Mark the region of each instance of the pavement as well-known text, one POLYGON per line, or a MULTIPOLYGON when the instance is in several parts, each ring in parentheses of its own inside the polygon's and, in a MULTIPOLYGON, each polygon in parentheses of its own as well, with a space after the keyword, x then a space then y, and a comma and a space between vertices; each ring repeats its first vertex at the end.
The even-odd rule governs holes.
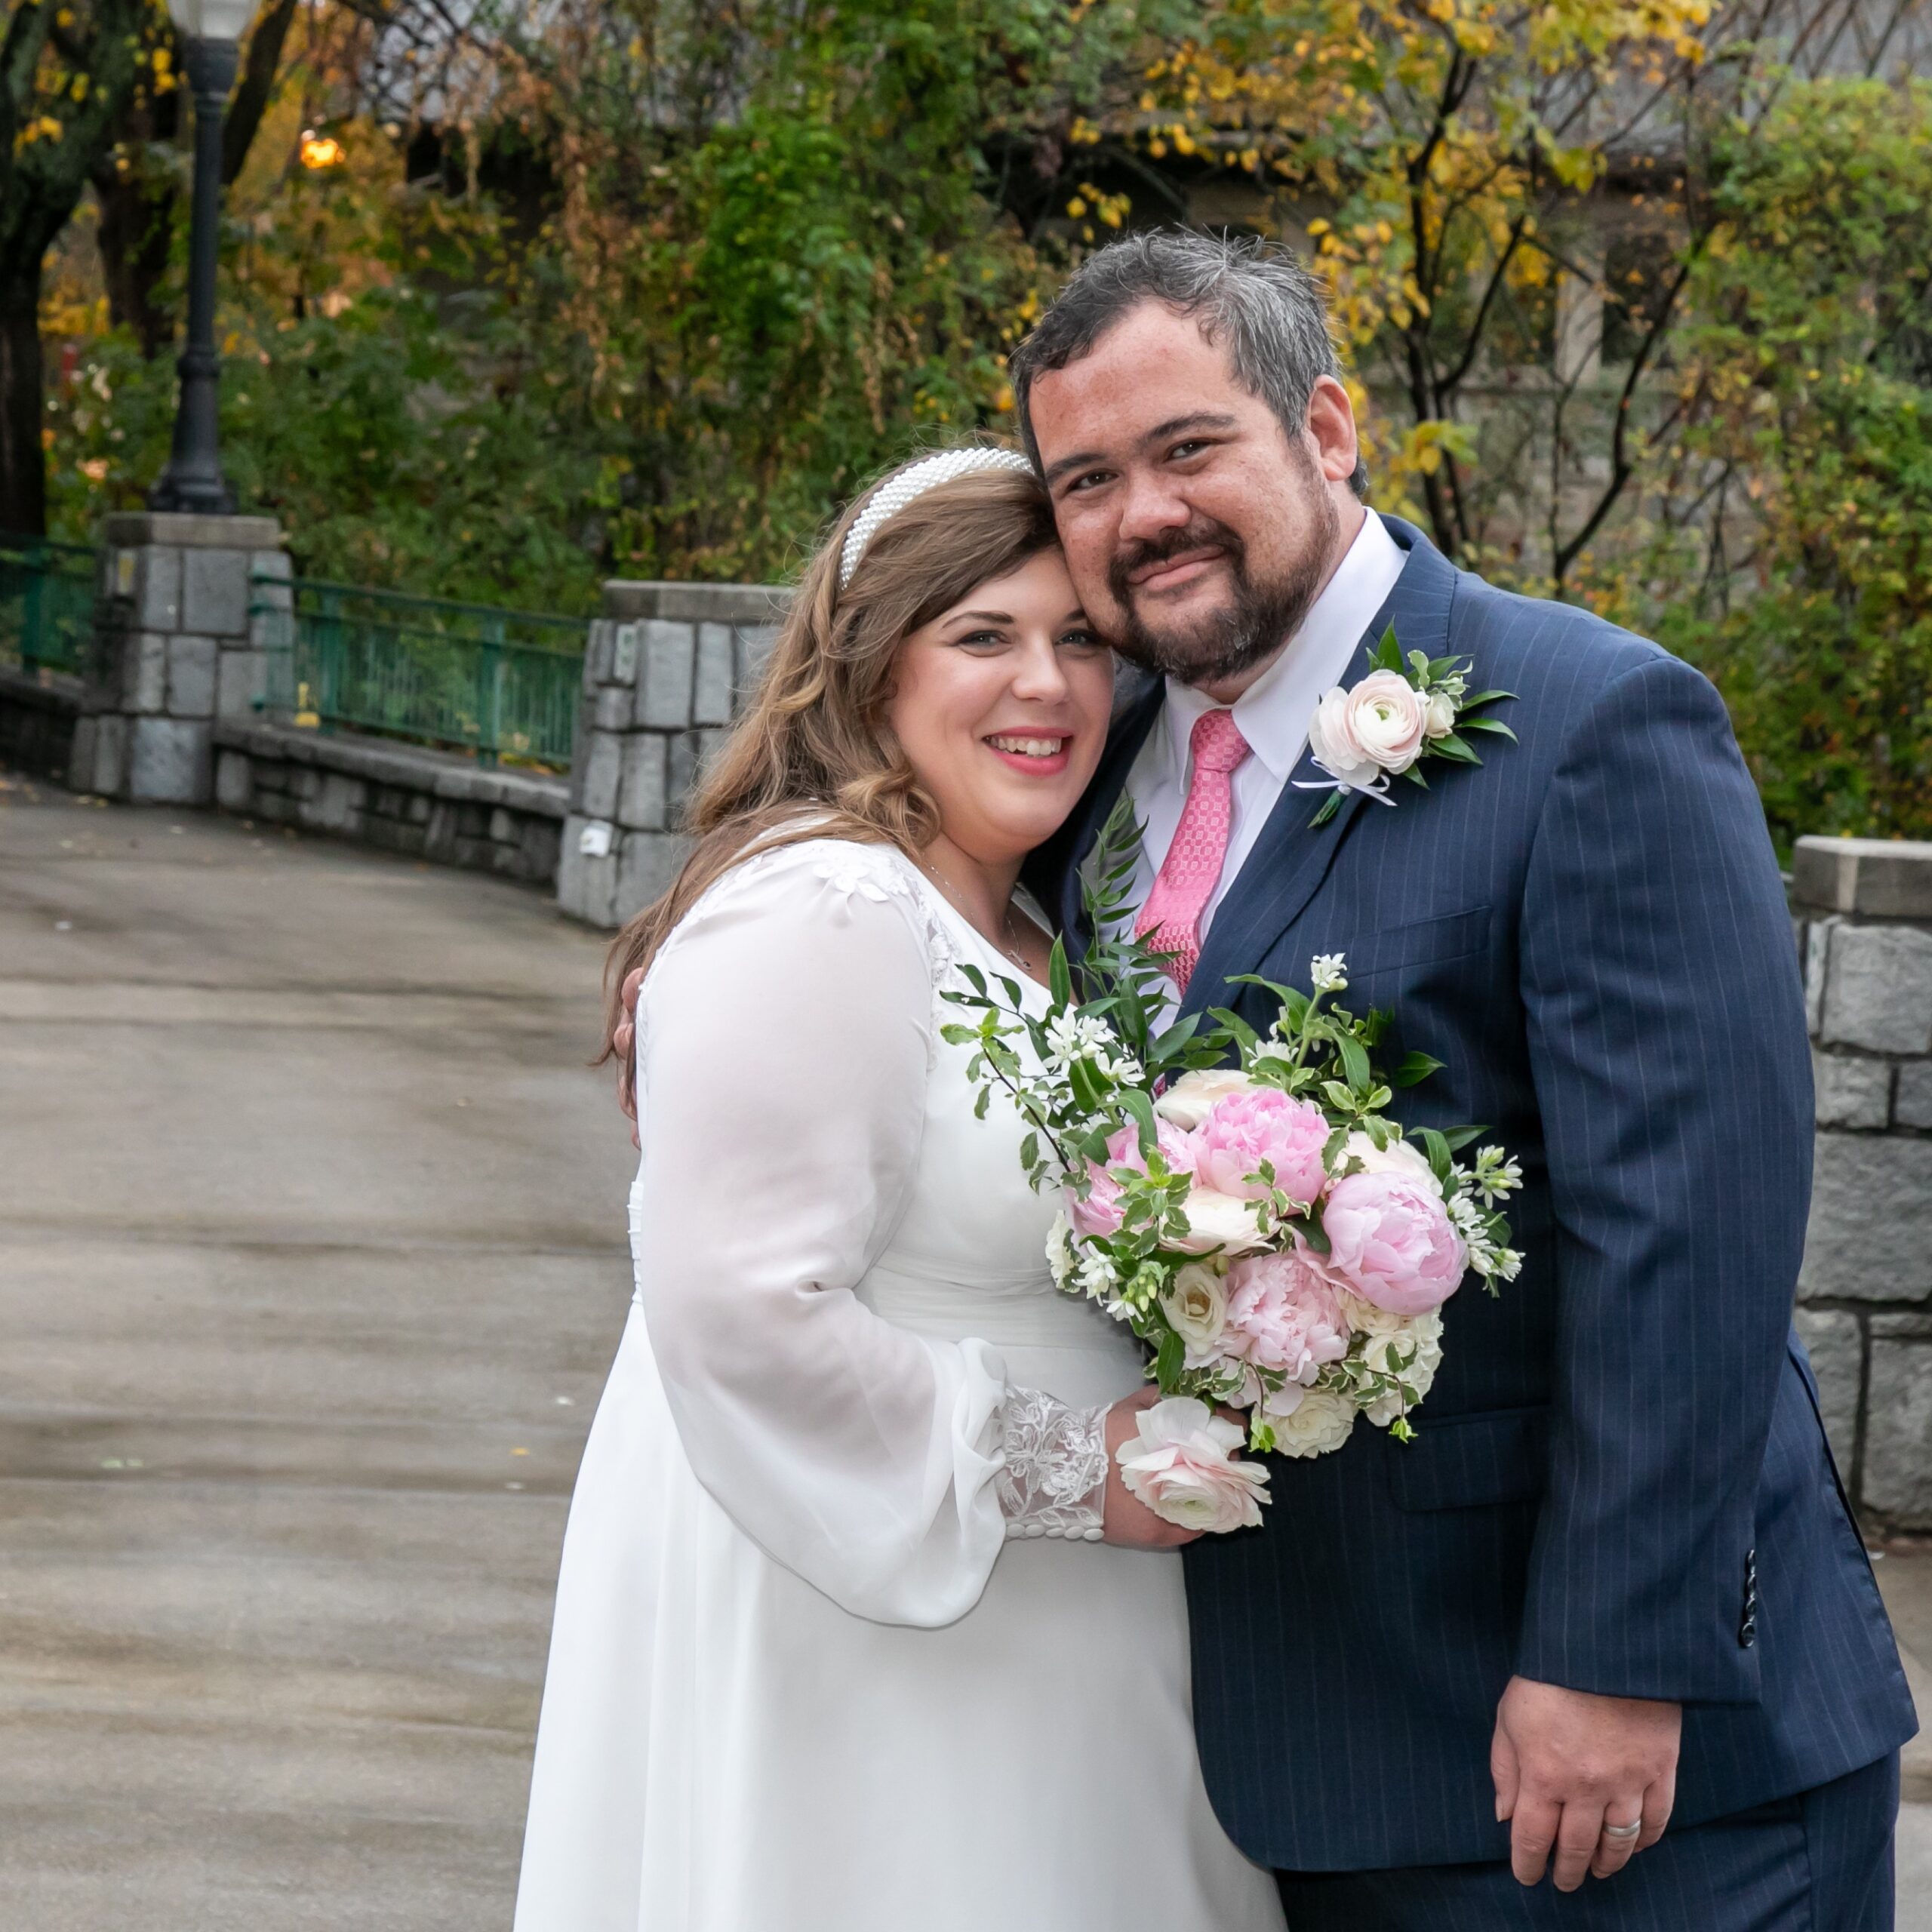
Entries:
MULTIPOLYGON (((605 1074, 589 1072, 603 944, 529 889, 208 816, 103 807, 0 771, 0 1927, 24 1932, 478 1932, 508 1927, 555 1567, 571 1479, 629 1299, 623 1201, 634 1160, 605 1074)), ((1895 1543, 1875 1557, 1922 1710, 1932 1714, 1932 1545, 1895 1543)), ((1932 1932, 1932 1742, 1909 1750, 1900 1839, 1900 1932, 1932 1932)))
POLYGON ((470 1931, 508 1927, 558 1544, 580 1444, 629 1301, 623 1198, 635 1158, 604 1073, 591 1073, 603 943, 528 889, 210 817, 103 807, 0 773, 0 1927, 26 1932, 470 1931))

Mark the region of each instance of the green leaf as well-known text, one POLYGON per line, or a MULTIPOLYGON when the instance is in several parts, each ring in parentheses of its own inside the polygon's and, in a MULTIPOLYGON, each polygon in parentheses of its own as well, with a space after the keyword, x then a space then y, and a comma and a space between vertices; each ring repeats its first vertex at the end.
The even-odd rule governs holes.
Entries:
POLYGON ((1371 1064, 1367 1053, 1353 1036, 1344 1035, 1338 1042, 1343 1067, 1351 1087, 1358 1090, 1367 1088, 1371 1082, 1371 1064))
POLYGON ((985 997, 987 992, 987 984, 984 974, 977 967, 970 963, 962 962, 959 968, 961 975, 979 995, 985 997))
POLYGON ((1441 1137, 1451 1152, 1457 1152, 1490 1131, 1486 1125, 1478 1124, 1460 1127, 1448 1131, 1441 1137))
POLYGON ((1425 789, 1429 789, 1428 782, 1418 762, 1405 768, 1401 775, 1409 781, 1425 789))
POLYGON ((1513 742, 1518 742, 1517 736, 1508 724, 1498 719, 1463 717, 1458 719, 1459 731, 1484 731, 1503 736, 1513 742))
POLYGON ((1217 1007, 1208 1010, 1210 1016, 1247 1052, 1251 1054, 1259 1045, 1259 1037, 1255 1029, 1238 1014, 1227 1008, 1217 1007))
POLYGON ((1403 667, 1403 657, 1394 627, 1392 623, 1386 629, 1377 645, 1368 655, 1371 669, 1386 669, 1400 674, 1403 667))
POLYGON ((1464 698, 1461 702, 1458 709, 1466 712, 1498 700, 1517 699, 1518 694, 1506 690, 1492 689, 1464 698))
POLYGON ((1201 1015, 1198 1011, 1185 1017, 1159 1035, 1152 1044, 1150 1057, 1156 1061, 1164 1061, 1178 1053, 1192 1039, 1200 1023, 1201 1015))
POLYGON ((1431 753, 1457 762, 1480 766, 1481 759, 1469 744, 1454 733, 1451 733, 1431 741, 1429 748, 1431 753))
POLYGON ((1185 1367, 1185 1343, 1181 1336, 1170 1327, 1162 1334, 1155 1362, 1155 1377, 1164 1393, 1172 1392, 1185 1367))
POLYGON ((1446 1064, 1423 1052, 1412 1051, 1404 1056, 1392 1076, 1395 1084, 1404 1088, 1414 1087, 1446 1064))
POLYGON ((1084 1112, 1091 1113, 1100 1109, 1106 1101, 1106 1093, 1089 1061, 1083 1058, 1073 1062, 1069 1070, 1069 1081, 1076 1102, 1084 1112))
POLYGON ((1072 999, 1072 976, 1063 938, 1057 937, 1052 947, 1048 963, 1050 994, 1055 1004, 1064 1006, 1071 1003, 1072 999))
POLYGON ((1324 803, 1309 822, 1309 829, 1318 829, 1331 820, 1340 810, 1343 796, 1343 792, 1338 788, 1330 793, 1324 803))
POLYGON ((1444 1134, 1434 1128, 1423 1128, 1420 1131, 1433 1174, 1438 1182, 1446 1189, 1451 1178, 1452 1161, 1450 1144, 1444 1134))
POLYGON ((1138 1088, 1122 1088, 1116 1095, 1121 1106, 1132 1116, 1138 1131, 1138 1145, 1143 1159, 1153 1154, 1158 1148, 1158 1137, 1152 1106, 1148 1094, 1138 1088))
POLYGON ((1023 1137, 1020 1152, 1020 1156, 1023 1166, 1030 1170, 1036 1164, 1038 1157, 1038 1137, 1036 1132, 1030 1131, 1023 1137))

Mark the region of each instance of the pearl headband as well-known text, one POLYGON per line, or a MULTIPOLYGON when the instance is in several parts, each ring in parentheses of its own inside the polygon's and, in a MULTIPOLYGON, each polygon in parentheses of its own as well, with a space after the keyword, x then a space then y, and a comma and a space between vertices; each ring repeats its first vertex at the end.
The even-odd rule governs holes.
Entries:
POLYGON ((848 531, 842 548, 838 580, 841 590, 848 587, 866 547, 876 532, 891 518, 931 488, 966 474, 1000 470, 1031 472, 1033 466, 1027 457, 1015 451, 986 448, 968 448, 941 453, 914 463, 883 483, 848 531))

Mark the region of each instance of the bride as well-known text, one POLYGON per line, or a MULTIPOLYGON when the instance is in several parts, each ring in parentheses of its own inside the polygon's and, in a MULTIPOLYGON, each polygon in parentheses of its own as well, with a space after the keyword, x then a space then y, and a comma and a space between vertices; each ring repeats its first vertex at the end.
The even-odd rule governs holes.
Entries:
POLYGON ((1023 857, 1069 813, 1095 768, 1108 728, 1113 661, 1079 611, 1043 493, 1019 456, 980 449, 925 459, 884 478, 848 511, 808 571, 756 694, 691 808, 697 843, 677 883, 619 937, 611 978, 645 968, 635 1038, 641 1161, 630 1200, 634 1305, 586 1449, 564 1549, 515 1925, 528 1932, 1281 1932, 1273 1883, 1233 1847, 1208 1808, 1192 1736, 1179 1533, 1105 1480, 1108 1454, 1145 1398, 1137 1344, 1095 1309, 1054 1291, 1043 1249, 1053 1206, 1026 1186, 1010 1108, 976 1119, 964 1052, 940 1040, 961 966, 1041 982, 1050 937, 1015 886, 1023 857))

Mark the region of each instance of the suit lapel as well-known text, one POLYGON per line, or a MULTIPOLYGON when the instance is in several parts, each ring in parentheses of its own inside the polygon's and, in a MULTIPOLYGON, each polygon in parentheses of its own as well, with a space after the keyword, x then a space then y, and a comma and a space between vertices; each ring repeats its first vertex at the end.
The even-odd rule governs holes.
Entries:
MULTIPOLYGON (((1298 916, 1325 878, 1352 825, 1368 803, 1359 792, 1346 793, 1337 814, 1318 829, 1309 826, 1323 799, 1321 792, 1297 789, 1297 781, 1324 780, 1325 777, 1305 750, 1232 886, 1217 910, 1183 1004, 1183 1013, 1229 1002, 1225 984, 1229 975, 1255 970, 1275 940, 1298 916)), ((1361 640, 1371 646, 1392 623, 1404 653, 1420 648, 1432 657, 1444 654, 1457 574, 1420 531, 1399 518, 1384 517, 1391 536, 1409 554, 1402 572, 1361 640)), ((1401 800, 1404 806, 1426 795, 1414 792, 1401 800)), ((1362 675, 1358 658, 1349 682, 1362 675)))

